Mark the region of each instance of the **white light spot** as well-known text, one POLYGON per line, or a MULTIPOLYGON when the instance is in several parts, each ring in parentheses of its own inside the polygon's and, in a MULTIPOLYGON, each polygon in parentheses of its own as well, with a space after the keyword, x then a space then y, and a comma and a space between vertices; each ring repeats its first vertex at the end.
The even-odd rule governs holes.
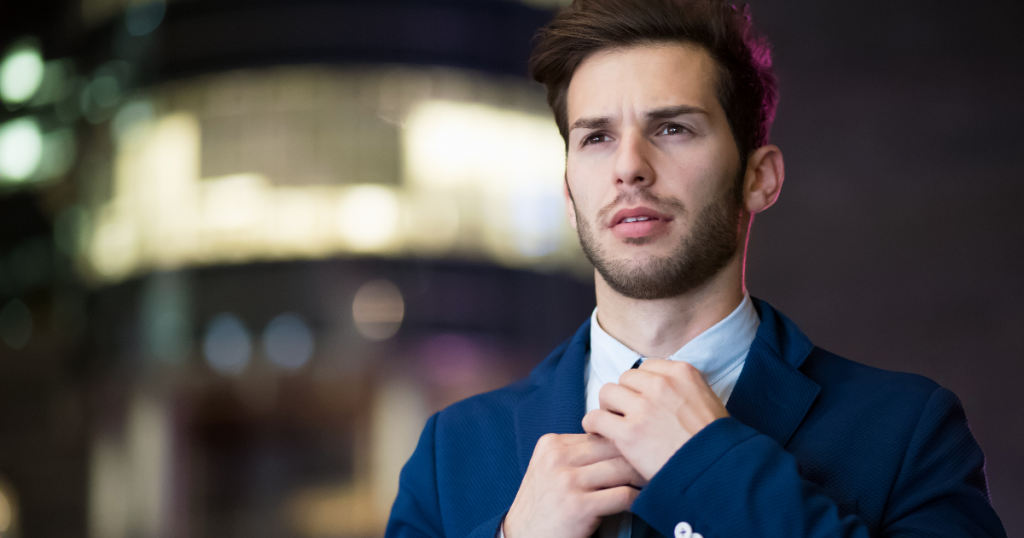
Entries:
POLYGON ((30 177, 39 166, 43 151, 43 139, 38 124, 34 118, 22 118, 0 125, 0 177, 18 182, 22 181, 30 177))
POLYGON ((89 254, 93 267, 99 274, 110 278, 123 276, 129 274, 137 267, 139 254, 139 241, 138 232, 132 221, 118 217, 112 210, 97 215, 96 223, 89 242, 89 254))
POLYGON ((337 224, 338 233, 355 251, 369 251, 378 250, 387 246, 396 240, 400 230, 401 205, 396 195, 390 188, 374 185, 361 185, 350 189, 343 195, 338 207, 337 224))
POLYGON ((237 316, 229 313, 222 313, 213 318, 209 323, 203 341, 203 352, 207 362, 214 370, 227 375, 236 375, 245 370, 251 359, 252 344, 250 335, 245 326, 237 316))
POLYGON ((27 45, 20 45, 11 49, 0 65, 0 96, 6 102, 12 104, 19 104, 27 101, 35 95, 43 81, 44 65, 40 51, 35 46, 27 45))
POLYGON ((357 330, 367 339, 377 341, 385 340, 393 336, 398 330, 404 317, 405 310, 403 297, 396 285, 386 280, 375 280, 366 283, 357 291, 353 303, 353 317, 357 330))
POLYGON ((302 318, 292 313, 286 313, 278 316, 271 321, 264 330, 262 338, 264 352, 272 363, 286 370, 295 370, 304 366, 311 359, 314 349, 314 340, 312 332, 302 318))

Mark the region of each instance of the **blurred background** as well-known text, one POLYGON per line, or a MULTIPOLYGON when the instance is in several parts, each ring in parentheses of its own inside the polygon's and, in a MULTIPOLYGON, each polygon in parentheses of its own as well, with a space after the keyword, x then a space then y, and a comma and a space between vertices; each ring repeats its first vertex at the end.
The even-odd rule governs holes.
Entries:
MULTIPOLYGON (((580 324, 594 306, 592 274, 561 209, 562 146, 540 88, 525 77, 531 37, 562 2, 551 0, 0 0, 0 536, 29 538, 358 537, 381 536, 402 466, 429 414, 453 402, 521 377, 580 324)), ((756 23, 773 39, 782 97, 773 137, 787 155, 788 183, 779 204, 756 219, 748 264, 748 288, 792 317, 816 343, 860 362, 929 376, 959 394, 985 453, 993 502, 1011 536, 1024 536, 1024 406, 1017 395, 1024 380, 1024 226, 1015 215, 1024 196, 1024 36, 1020 3, 752 1, 756 23)))

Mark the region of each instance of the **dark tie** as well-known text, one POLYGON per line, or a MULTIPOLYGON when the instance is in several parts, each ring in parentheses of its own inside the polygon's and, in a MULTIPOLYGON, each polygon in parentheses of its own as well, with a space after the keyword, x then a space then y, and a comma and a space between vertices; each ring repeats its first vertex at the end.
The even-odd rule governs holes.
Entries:
MULTIPOLYGON (((630 538, 662 538, 659 533, 648 525, 636 515, 632 514, 630 530, 630 538)), ((614 530, 618 527, 620 519, 626 514, 617 514, 612 516, 608 516, 602 524, 602 528, 595 532, 592 538, 602 538, 603 535, 612 536, 618 533, 614 530)), ((637 369, 642 363, 644 359, 641 356, 631 367, 631 369, 637 369)))
MULTIPOLYGON (((637 515, 633 513, 631 528, 631 538, 664 538, 658 531, 651 527, 637 515)), ((633 365, 630 369, 636 369, 641 365, 644 359, 640 357, 633 365)))
POLYGON ((631 529, 631 538, 665 538, 657 530, 650 526, 634 513, 633 515, 631 529))
MULTIPOLYGON (((631 517, 630 532, 630 538, 665 538, 658 531, 650 526, 638 516, 635 514, 627 514, 631 517)), ((606 517, 598 531, 593 534, 592 538, 616 537, 620 534, 617 529, 620 524, 621 518, 628 515, 624 513, 606 517)))

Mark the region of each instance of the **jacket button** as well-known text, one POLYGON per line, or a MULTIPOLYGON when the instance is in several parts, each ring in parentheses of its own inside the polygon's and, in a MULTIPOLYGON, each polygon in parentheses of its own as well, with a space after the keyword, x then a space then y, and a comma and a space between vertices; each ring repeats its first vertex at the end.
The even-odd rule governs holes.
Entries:
POLYGON ((677 524, 674 530, 674 538, 704 538, 700 533, 694 533, 690 524, 686 522, 681 522, 677 524))

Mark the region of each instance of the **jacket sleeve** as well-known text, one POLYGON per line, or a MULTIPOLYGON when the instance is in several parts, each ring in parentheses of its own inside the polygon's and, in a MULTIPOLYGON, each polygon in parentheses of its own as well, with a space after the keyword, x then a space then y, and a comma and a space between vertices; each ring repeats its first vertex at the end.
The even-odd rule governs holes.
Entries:
MULTIPOLYGON (((399 479, 399 491, 393 506, 385 533, 385 538, 442 538, 446 536, 441 517, 438 489, 435 442, 437 421, 439 414, 435 414, 428 419, 414 452, 402 470, 399 479)), ((484 522, 474 529, 466 538, 497 538, 505 514, 501 513, 484 522)))
MULTIPOLYGON (((727 538, 737 536, 837 537, 868 538, 868 525, 855 515, 842 516, 836 504, 819 487, 801 477, 796 459, 771 438, 730 417, 717 420, 689 440, 660 470, 634 502, 632 510, 664 536, 682 538, 727 538)), ((970 433, 962 408, 951 391, 939 388, 931 396, 920 417, 889 499, 879 536, 892 538, 916 536, 957 537, 1005 537, 1005 532, 988 501, 981 451, 970 433)))
POLYGON ((943 536, 1004 537, 1006 533, 990 503, 984 467, 984 457, 969 428, 965 413, 959 400, 950 390, 940 388, 933 392, 912 437, 901 470, 889 499, 886 521, 882 530, 884 536, 918 536, 926 529, 943 536))
POLYGON ((435 434, 438 415, 434 414, 427 421, 414 452, 400 473, 398 494, 393 506, 385 533, 385 538, 439 538, 444 536, 437 487, 435 451, 435 434))

